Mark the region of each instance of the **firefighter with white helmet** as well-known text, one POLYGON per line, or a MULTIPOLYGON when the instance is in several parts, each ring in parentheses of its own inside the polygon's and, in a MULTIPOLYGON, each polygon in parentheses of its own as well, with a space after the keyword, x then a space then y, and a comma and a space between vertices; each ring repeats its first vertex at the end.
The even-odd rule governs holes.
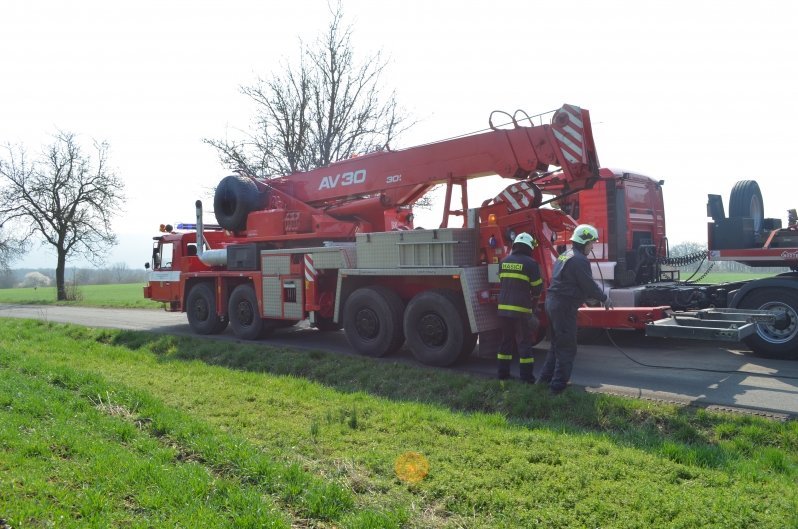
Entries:
POLYGON ((500 287, 498 312, 502 333, 502 341, 497 355, 499 379, 510 379, 510 369, 513 356, 518 354, 520 363, 520 377, 523 382, 534 383, 534 361, 531 336, 537 328, 537 319, 534 314, 542 288, 542 280, 538 263, 532 257, 532 253, 538 242, 528 233, 520 233, 513 239, 512 252, 501 262, 499 271, 500 287))
POLYGON ((593 279, 590 262, 587 257, 592 251, 593 246, 599 239, 598 231, 593 225, 581 224, 576 227, 571 237, 572 248, 558 257, 553 269, 551 283, 546 291, 545 309, 551 328, 551 346, 539 376, 541 383, 547 383, 552 394, 559 394, 564 390, 569 382, 577 349, 577 313, 580 306, 588 299, 595 299, 604 303, 606 308, 613 307, 608 297, 593 279))

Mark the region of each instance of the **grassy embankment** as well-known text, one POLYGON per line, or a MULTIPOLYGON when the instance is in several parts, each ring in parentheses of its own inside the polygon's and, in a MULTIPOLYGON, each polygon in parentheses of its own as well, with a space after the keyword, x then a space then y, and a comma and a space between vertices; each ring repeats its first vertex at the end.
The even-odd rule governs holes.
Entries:
POLYGON ((551 398, 544 389, 379 360, 276 348, 263 344, 245 345, 124 331, 99 330, 34 321, 0 320, 0 517, 14 527, 119 527, 514 528, 798 528, 798 424, 575 392, 551 398), (429 463, 429 473, 417 472, 399 480, 394 464, 409 452, 422 454, 429 463))

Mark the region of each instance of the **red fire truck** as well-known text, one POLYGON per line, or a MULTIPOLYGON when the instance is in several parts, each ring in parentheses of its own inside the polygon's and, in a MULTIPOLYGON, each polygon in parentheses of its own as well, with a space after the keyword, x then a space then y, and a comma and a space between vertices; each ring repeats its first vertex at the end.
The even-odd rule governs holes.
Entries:
MULTIPOLYGON (((674 276, 666 286, 667 245, 660 182, 633 173, 599 170, 588 111, 569 104, 553 112, 531 117, 517 111, 509 128, 490 127, 486 132, 401 150, 372 153, 302 173, 267 180, 241 174, 225 177, 214 192, 215 225, 204 225, 202 205, 196 202, 197 225, 168 226, 154 241, 151 277, 143 295, 166 304, 167 310, 186 312, 190 326, 199 334, 216 334, 229 327, 242 339, 262 338, 277 328, 307 320, 322 332, 343 329, 353 348, 364 355, 385 356, 405 345, 419 361, 432 365, 449 365, 471 354, 478 339, 489 355, 498 331, 495 300, 498 262, 508 252, 514 233, 530 232, 540 243, 534 254, 547 284, 554 260, 571 231, 580 221, 596 224, 603 236, 595 266, 596 274, 619 308, 611 311, 587 307, 580 312, 580 324, 599 328, 666 329, 670 333, 693 333, 694 322, 718 319, 716 305, 677 304, 687 292, 674 276), (414 229, 412 205, 437 184, 446 188, 439 229, 414 229), (468 180, 494 174, 513 181, 493 198, 477 208, 468 208, 468 180), (652 282, 673 293, 670 298, 652 295, 652 282), (449 228, 451 216, 462 216, 462 228, 449 228), (460 205, 452 204, 455 185, 460 189, 460 205)), ((720 324, 730 339, 751 339, 752 329, 774 328, 779 332, 777 352, 764 347, 763 353, 785 355, 796 348, 798 302, 790 299, 778 306, 759 300, 757 305, 719 287, 714 295, 724 292, 725 307, 760 308, 720 324), (747 331, 729 332, 741 318, 745 318, 747 331)), ((712 232, 722 239, 741 221, 713 220, 729 226, 712 232)), ((535 339, 544 338, 545 324, 535 339)))

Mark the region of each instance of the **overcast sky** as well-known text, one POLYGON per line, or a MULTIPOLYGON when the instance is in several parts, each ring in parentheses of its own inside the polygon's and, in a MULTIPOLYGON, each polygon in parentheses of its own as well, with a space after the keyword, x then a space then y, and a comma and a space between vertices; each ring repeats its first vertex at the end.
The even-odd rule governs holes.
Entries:
MULTIPOLYGON (((605 166, 635 171, 665 180, 666 217, 671 244, 686 241, 706 242, 706 194, 721 193, 728 207, 728 193, 737 180, 756 179, 762 187, 766 216, 786 219, 786 209, 797 207, 798 33, 790 2, 688 1, 416 1, 391 2, 344 0, 346 19, 354 25, 354 51, 362 58, 380 51, 390 60, 385 85, 396 89, 399 101, 419 123, 393 147, 406 147, 485 128, 491 110, 542 112, 570 103, 590 110, 600 162, 605 166)), ((126 184, 127 204, 114 223, 121 243, 108 258, 108 265, 123 262, 138 269, 149 257, 152 238, 161 222, 192 221, 194 200, 204 197, 227 172, 202 137, 218 138, 249 127, 252 107, 238 89, 297 57, 300 39, 312 42, 330 20, 326 0, 258 1, 110 1, 4 0, 0 4, 0 143, 22 144, 35 155, 58 129, 109 142, 111 163, 126 184)), ((54 253, 38 250, 14 265, 54 268, 54 253)), ((500 190, 471 185, 468 192, 475 205, 500 190)))

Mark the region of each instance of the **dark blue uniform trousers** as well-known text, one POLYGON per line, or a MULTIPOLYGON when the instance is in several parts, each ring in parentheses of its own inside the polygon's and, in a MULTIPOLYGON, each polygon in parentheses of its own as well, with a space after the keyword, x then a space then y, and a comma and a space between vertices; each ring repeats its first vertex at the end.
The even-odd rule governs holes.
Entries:
POLYGON ((539 377, 541 381, 548 382, 551 389, 557 391, 565 388, 570 379, 574 361, 577 351, 577 314, 580 304, 575 300, 549 295, 545 301, 545 309, 550 325, 551 334, 550 338, 551 346, 548 352, 539 377))
POLYGON ((505 317, 499 317, 502 334, 502 340, 498 355, 498 375, 500 379, 509 378, 512 359, 515 355, 519 356, 520 379, 529 382, 534 382, 534 363, 532 339, 532 335, 537 329, 539 325, 538 319, 530 313, 519 318, 505 317))

